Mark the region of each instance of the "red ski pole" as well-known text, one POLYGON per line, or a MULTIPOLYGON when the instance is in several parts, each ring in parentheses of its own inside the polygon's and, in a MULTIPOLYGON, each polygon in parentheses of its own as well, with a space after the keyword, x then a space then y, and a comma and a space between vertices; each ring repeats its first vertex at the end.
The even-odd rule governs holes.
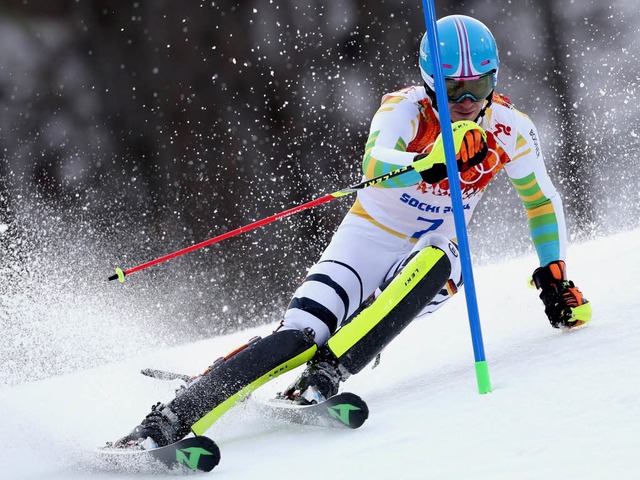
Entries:
POLYGON ((421 171, 421 166, 426 165, 426 162, 421 161, 392 171, 388 173, 335 192, 325 195, 316 199, 246 225, 217 236, 210 239, 131 268, 126 270, 116 268, 116 273, 108 278, 109 281, 118 279, 122 284, 126 276, 136 272, 185 254, 211 245, 240 234, 271 223, 276 220, 350 194, 367 187, 378 184, 388 179, 413 170, 421 171))

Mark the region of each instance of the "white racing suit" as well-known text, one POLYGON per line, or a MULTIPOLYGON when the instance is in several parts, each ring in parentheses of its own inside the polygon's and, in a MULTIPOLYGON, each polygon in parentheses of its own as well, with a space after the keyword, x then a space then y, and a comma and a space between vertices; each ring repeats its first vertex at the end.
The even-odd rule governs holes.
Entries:
MULTIPOLYGON (((340 370, 340 376, 357 373, 418 315, 433 311, 454 294, 461 282, 448 180, 433 185, 425 183, 414 170, 359 191, 355 202, 320 259, 310 270, 305 281, 296 291, 279 329, 271 335, 256 339, 219 359, 168 404, 155 407, 131 433, 117 442, 122 445, 150 437, 160 446, 174 442, 191 432, 201 435, 234 405, 253 391, 281 374, 307 363, 330 363, 340 370)), ((489 154, 482 163, 459 175, 462 189, 464 213, 468 222, 489 181, 504 168, 527 210, 532 237, 541 265, 564 258, 566 239, 561 202, 546 173, 535 128, 528 118, 513 108, 505 97, 495 95, 480 123, 487 133, 489 154)), ((380 108, 373 118, 363 161, 364 177, 369 179, 412 163, 416 154, 429 152, 440 131, 440 124, 423 87, 410 87, 384 97, 380 108)))
MULTIPOLYGON (((421 313, 429 313, 435 310, 455 292, 462 281, 457 255, 452 255, 448 242, 456 238, 448 178, 435 185, 425 183, 417 172, 411 171, 375 186, 358 191, 357 199, 319 260, 310 270, 305 281, 296 291, 284 318, 281 330, 312 328, 318 346, 324 345, 337 328, 355 312, 363 301, 381 284, 395 274, 398 266, 415 250, 432 244, 444 250, 452 264, 451 279, 421 313)), ((506 97, 495 94, 479 124, 487 133, 489 154, 482 163, 459 175, 465 218, 468 223, 489 182, 504 169, 522 200, 528 216, 532 239, 542 265, 565 257, 566 233, 561 200, 550 180, 545 168, 536 130, 532 122, 512 106, 506 97)), ((384 96, 380 107, 373 118, 363 160, 364 179, 370 179, 412 163, 416 154, 429 152, 441 131, 439 120, 423 87, 410 87, 384 96)))

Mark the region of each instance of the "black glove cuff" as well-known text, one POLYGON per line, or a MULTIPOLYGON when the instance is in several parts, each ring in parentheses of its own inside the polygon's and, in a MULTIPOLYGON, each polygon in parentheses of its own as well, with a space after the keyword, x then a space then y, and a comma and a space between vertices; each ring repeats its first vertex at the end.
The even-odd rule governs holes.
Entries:
POLYGON ((553 284, 555 280, 552 275, 548 268, 544 267, 540 267, 534 271, 532 277, 535 285, 537 289, 540 289, 553 284))
MULTIPOLYGON (((424 171, 418 172, 423 180, 427 183, 432 184, 436 184, 447 178, 447 174, 446 165, 442 163, 437 163, 430 168, 424 171)), ((424 158, 429 154, 420 154, 415 156, 413 161, 415 162, 424 158)))
POLYGON ((560 260, 549 263, 547 266, 537 268, 533 273, 532 278, 537 289, 543 289, 555 286, 560 284, 566 279, 565 272, 565 262, 560 260))

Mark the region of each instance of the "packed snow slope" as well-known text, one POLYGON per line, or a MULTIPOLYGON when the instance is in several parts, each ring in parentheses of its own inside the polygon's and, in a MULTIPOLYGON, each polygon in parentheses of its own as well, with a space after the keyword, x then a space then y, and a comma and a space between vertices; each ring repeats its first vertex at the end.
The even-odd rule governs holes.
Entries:
MULTIPOLYGON (((259 416, 249 401, 237 407, 207 432, 222 448, 222 462, 209 476, 220 479, 256 479, 301 478, 306 480, 373 479, 640 479, 637 455, 640 448, 640 335, 638 281, 640 277, 640 229, 569 247, 569 273, 593 304, 594 318, 589 327, 564 334, 549 327, 539 298, 525 283, 536 263, 533 256, 477 268, 475 273, 486 351, 493 391, 481 396, 477 391, 472 350, 463 294, 430 318, 415 322, 383 352, 381 365, 351 378, 342 389, 356 392, 368 401, 371 411, 369 421, 359 430, 347 431, 289 425, 259 416)), ((6 388, 0 391, 0 477, 8 479, 121 479, 141 477, 98 472, 91 463, 92 449, 123 434, 140 421, 155 401, 170 399, 178 384, 146 378, 138 373, 141 368, 150 367, 194 373, 254 335, 267 335, 271 328, 262 327, 125 360, 89 370, 6 388)), ((293 378, 291 373, 262 388, 256 395, 268 397, 293 378)))

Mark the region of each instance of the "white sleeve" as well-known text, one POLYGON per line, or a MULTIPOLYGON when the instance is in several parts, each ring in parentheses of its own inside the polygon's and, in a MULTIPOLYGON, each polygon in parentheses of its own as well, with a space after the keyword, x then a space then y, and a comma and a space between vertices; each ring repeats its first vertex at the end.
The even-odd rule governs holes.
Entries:
POLYGON ((555 260, 564 260, 566 255, 567 236, 562 201, 549 176, 545 166, 536 128, 528 118, 519 112, 514 111, 517 134, 513 152, 508 152, 512 160, 505 165, 505 170, 520 197, 527 212, 532 240, 542 267, 555 260))

